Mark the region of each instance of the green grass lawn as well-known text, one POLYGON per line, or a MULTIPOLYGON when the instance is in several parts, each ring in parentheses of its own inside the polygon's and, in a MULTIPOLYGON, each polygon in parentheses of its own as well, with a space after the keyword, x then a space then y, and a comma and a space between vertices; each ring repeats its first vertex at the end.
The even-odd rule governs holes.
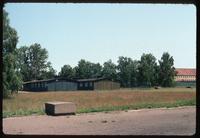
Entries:
POLYGON ((186 106, 192 106, 196 105, 196 89, 192 88, 163 88, 159 89, 147 88, 136 88, 132 89, 124 89, 104 91, 79 91, 45 92, 36 92, 14 94, 12 98, 3 100, 3 117, 22 116, 27 115, 38 114, 45 114, 44 109, 44 103, 50 101, 65 101, 72 102, 76 103, 77 107, 77 113, 98 112, 104 111, 123 110, 135 109, 148 108, 171 107, 186 106))

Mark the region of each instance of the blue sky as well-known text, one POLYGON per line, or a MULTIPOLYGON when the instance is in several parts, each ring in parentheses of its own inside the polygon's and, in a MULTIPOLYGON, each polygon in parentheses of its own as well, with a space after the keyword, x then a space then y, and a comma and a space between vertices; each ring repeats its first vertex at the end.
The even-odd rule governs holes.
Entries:
POLYGON ((48 60, 51 62, 53 67, 59 72, 61 67, 66 64, 72 65, 70 66, 75 67, 80 59, 85 59, 95 63, 99 62, 101 65, 106 61, 110 59, 116 64, 119 56, 125 56, 130 57, 134 60, 139 60, 143 53, 152 53, 159 60, 164 52, 169 52, 174 59, 175 60, 174 65, 177 69, 179 67, 196 68, 196 8, 194 5, 174 4, 77 4, 67 3, 63 4, 27 3, 9 3, 5 5, 5 10, 9 13, 10 23, 18 32, 19 40, 17 47, 24 46, 24 45, 28 46, 34 43, 39 43, 42 47, 47 49, 49 54, 48 60))

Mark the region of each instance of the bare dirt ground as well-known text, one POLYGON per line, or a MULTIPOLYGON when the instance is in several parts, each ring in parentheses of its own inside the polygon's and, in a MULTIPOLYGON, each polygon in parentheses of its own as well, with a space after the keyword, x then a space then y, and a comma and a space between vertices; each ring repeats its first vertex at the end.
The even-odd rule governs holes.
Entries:
POLYGON ((129 110, 127 111, 118 111, 95 113, 79 114, 67 116, 49 116, 45 115, 37 116, 16 117, 3 119, 3 132, 6 134, 23 134, 58 135, 194 135, 196 131, 196 109, 193 105, 189 107, 170 108, 168 109, 164 108, 156 109, 129 110))

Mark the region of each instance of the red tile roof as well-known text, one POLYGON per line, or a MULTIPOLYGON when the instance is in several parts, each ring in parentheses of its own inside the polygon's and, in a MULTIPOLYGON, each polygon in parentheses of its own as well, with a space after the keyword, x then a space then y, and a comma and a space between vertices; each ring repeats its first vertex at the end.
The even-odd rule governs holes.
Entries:
POLYGON ((178 68, 176 69, 177 73, 177 76, 185 75, 196 76, 196 69, 192 69, 182 68, 178 68))

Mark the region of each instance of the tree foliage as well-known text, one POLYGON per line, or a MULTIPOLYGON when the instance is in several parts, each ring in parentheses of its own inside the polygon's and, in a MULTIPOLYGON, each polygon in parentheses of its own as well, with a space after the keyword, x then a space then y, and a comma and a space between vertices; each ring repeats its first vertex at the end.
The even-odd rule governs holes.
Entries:
POLYGON ((136 81, 137 67, 137 61, 133 61, 131 58, 120 56, 118 60, 118 67, 117 65, 118 73, 118 77, 121 83, 121 86, 124 87, 131 87, 136 85, 136 81))
POLYGON ((90 74, 91 76, 90 71, 90 62, 87 61, 83 59, 82 59, 78 62, 78 66, 76 67, 75 68, 75 74, 77 75, 74 75, 78 78, 82 79, 86 78, 90 78, 90 74))
POLYGON ((41 47, 41 45, 36 43, 29 47, 27 46, 20 47, 17 52, 18 52, 18 61, 20 73, 22 74, 23 81, 27 81, 41 79, 46 79, 54 77, 56 75, 56 71, 52 68, 51 63, 47 61, 48 57, 48 53, 46 49, 41 47))
POLYGON ((28 63, 30 62, 29 55, 29 51, 28 47, 24 46, 23 46, 18 49, 17 50, 17 63, 19 72, 23 75, 22 76, 23 81, 27 81, 30 80, 31 69, 31 65, 28 63))
POLYGON ((3 12, 3 47, 2 51, 3 55, 3 92, 3 96, 4 98, 9 97, 10 92, 11 93, 19 90, 21 86, 22 81, 21 80, 19 73, 17 69, 16 60, 17 55, 16 54, 16 47, 18 40, 18 38, 16 30, 10 26, 8 15, 8 14, 4 9, 3 12))
POLYGON ((78 66, 77 66, 73 68, 69 65, 65 65, 61 68, 61 72, 58 74, 61 76, 69 78, 82 79, 93 78, 104 77, 111 80, 116 81, 120 81, 122 87, 134 87, 141 86, 150 87, 160 85, 166 87, 171 87, 173 84, 175 72, 175 68, 173 66, 173 57, 170 57, 169 53, 164 53, 160 61, 159 59, 159 65, 157 65, 156 59, 151 53, 149 54, 144 54, 142 55, 140 61, 134 60, 130 58, 121 56, 118 59, 118 64, 116 65, 110 60, 106 61, 108 62, 104 62, 103 67, 98 63, 93 63, 82 59, 78 62, 78 66))
POLYGON ((146 86, 150 87, 155 85, 156 83, 156 77, 155 77, 157 72, 156 71, 157 66, 156 59, 152 54, 144 54, 141 56, 141 60, 139 61, 138 72, 138 82, 140 86, 146 86))
POLYGON ((175 74, 174 61, 173 57, 169 55, 170 54, 166 52, 164 53, 163 54, 161 58, 161 60, 159 60, 159 81, 161 86, 166 87, 170 87, 174 85, 174 78, 175 74))
POLYGON ((79 65, 74 68, 75 72, 75 77, 78 78, 83 79, 92 78, 96 78, 101 76, 102 68, 100 64, 98 63, 92 63, 83 59, 81 59, 78 63, 78 64, 79 65))
POLYGON ((42 74, 40 79, 51 79, 55 77, 56 77, 56 70, 51 66, 51 62, 47 62, 47 66, 46 70, 44 70, 43 69, 42 74))
POLYGON ((59 71, 59 76, 69 78, 67 79, 71 79, 74 78, 74 74, 75 76, 73 68, 69 65, 64 65, 61 69, 60 73, 59 71))
POLYGON ((102 66, 98 63, 90 63, 91 68, 90 71, 91 75, 90 78, 97 78, 102 76, 102 66))
POLYGON ((117 66, 111 61, 113 60, 109 60, 106 62, 104 62, 102 70, 102 76, 111 80, 117 80, 117 66))
POLYGON ((128 72, 129 76, 130 76, 129 79, 129 87, 136 87, 138 84, 137 80, 138 68, 139 64, 138 61, 134 60, 134 61, 130 63, 127 67, 128 69, 127 68, 128 72))

